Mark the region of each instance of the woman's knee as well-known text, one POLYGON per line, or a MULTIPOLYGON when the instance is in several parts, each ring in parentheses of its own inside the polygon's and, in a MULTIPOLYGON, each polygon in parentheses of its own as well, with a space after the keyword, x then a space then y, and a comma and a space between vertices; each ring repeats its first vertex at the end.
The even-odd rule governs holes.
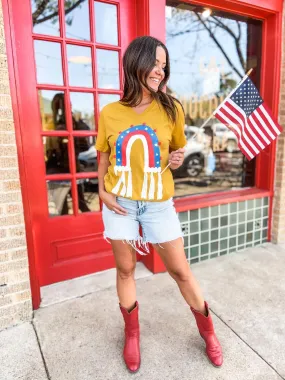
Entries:
POLYGON ((120 278, 120 279, 124 280, 135 277, 134 276, 135 270, 135 264, 131 263, 131 264, 117 266, 117 273, 120 278))
POLYGON ((171 276, 175 281, 180 282, 187 282, 189 281, 191 277, 191 272, 189 268, 188 270, 181 268, 173 268, 169 270, 170 277, 171 276))

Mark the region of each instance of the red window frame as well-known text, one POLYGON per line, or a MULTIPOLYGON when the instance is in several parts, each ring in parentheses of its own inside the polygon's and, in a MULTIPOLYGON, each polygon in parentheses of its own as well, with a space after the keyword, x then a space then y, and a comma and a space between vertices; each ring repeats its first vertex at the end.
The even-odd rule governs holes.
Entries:
MULTIPOLYGON (((121 32, 118 33, 118 45, 109 45, 96 42, 96 38, 94 22, 94 2, 89 2, 90 32, 90 41, 80 40, 66 37, 66 30, 64 4, 64 0, 58 0, 59 4, 59 23, 61 32, 61 36, 56 36, 44 35, 32 33, 33 41, 39 40, 40 41, 60 43, 62 60, 63 85, 37 84, 37 90, 44 90, 63 91, 67 100, 71 99, 68 95, 72 92, 92 93, 94 97, 94 107, 95 131, 74 131, 72 125, 72 114, 69 100, 65 102, 66 122, 66 132, 62 131, 41 131, 42 137, 63 136, 68 137, 68 151, 70 167, 70 174, 46 175, 46 180, 70 180, 71 184, 73 203, 73 215, 78 216, 78 197, 76 180, 86 178, 98 178, 98 172, 87 172, 80 173, 76 172, 75 162, 74 137, 87 136, 97 136, 98 132, 99 98, 99 94, 112 94, 121 96, 122 92, 121 83, 122 83, 121 46, 121 32), (77 87, 69 85, 69 79, 67 51, 67 45, 74 45, 91 49, 92 67, 92 77, 93 83, 92 87, 77 87), (98 85, 98 77, 96 55, 97 49, 114 51, 118 52, 119 72, 119 78, 120 88, 115 90, 109 89, 100 89, 98 85)), ((104 0, 104 2, 118 6, 117 18, 118 16, 118 27, 120 27, 120 12, 119 10, 120 4, 109 0, 104 0)))
MULTIPOLYGON (((183 0, 184 3, 195 4, 200 6, 258 19, 263 21, 262 40, 262 53, 260 87, 261 96, 272 110, 274 115, 278 117, 279 93, 280 89, 282 26, 282 10, 283 4, 282 0, 274 0, 270 1, 262 0, 188 0, 183 0)), ((175 200, 175 205, 178 212, 221 204, 229 203, 243 200, 266 197, 270 197, 269 208, 269 217, 268 240, 271 240, 272 207, 273 203, 275 166, 276 141, 275 141, 261 153, 256 157, 255 180, 255 186, 249 189, 241 189, 229 191, 207 193, 205 194, 188 196, 175 200)), ((145 0, 141 1, 137 0, 138 9, 138 13, 144 15, 138 29, 139 34, 149 34, 165 42, 166 31, 165 30, 165 14, 166 0, 145 0)), ((154 272, 164 271, 165 267, 156 253, 152 259, 148 257, 143 259, 146 265, 154 272)))

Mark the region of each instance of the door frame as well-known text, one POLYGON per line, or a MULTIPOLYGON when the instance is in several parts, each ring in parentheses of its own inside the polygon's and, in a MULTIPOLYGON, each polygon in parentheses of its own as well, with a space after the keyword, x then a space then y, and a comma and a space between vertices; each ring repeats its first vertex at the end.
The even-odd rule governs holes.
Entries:
MULTIPOLYGON (((45 172, 44 163, 33 161, 26 145, 24 144, 28 137, 25 128, 30 120, 36 119, 32 115, 37 113, 32 109, 24 109, 23 105, 25 96, 29 97, 33 99, 34 93, 38 89, 34 84, 35 69, 35 64, 31 65, 31 61, 21 63, 21 57, 27 52, 27 47, 32 49, 33 39, 29 12, 29 21, 27 7, 30 0, 27 0, 19 5, 15 3, 15 0, 2 0, 5 30, 6 41, 11 94, 13 110, 20 177, 23 201, 24 214, 29 265, 30 281, 31 287, 33 308, 38 309, 41 300, 40 291, 40 254, 36 239, 41 221, 39 216, 40 212, 39 206, 36 200, 36 195, 38 191, 43 191, 44 185, 40 182, 29 180, 39 167, 41 172, 45 172), (26 36, 31 36, 26 44, 18 44, 19 34, 19 30, 16 26, 18 17, 24 17, 28 20, 23 31, 26 36), (29 87, 29 75, 23 75, 23 72, 31 73, 31 84, 29 87), (23 89, 25 89, 25 95, 23 89)), ((42 148, 40 139, 29 136, 36 149, 42 148)), ((114 267, 115 263, 110 247, 110 259, 108 258, 108 266, 109 268, 111 259, 114 267)), ((126 24, 125 13, 122 12, 122 23, 126 24)), ((136 33, 136 29, 132 27, 132 34, 131 38, 135 37, 136 33)), ((127 37, 126 33, 120 37, 124 41, 127 37)), ((106 0, 105 3, 116 4, 110 0, 106 0)), ((135 26, 133 18, 131 18, 130 23, 135 26)), ((118 25, 118 30, 121 31, 121 25, 118 25)), ((95 111, 98 116, 98 106, 95 111)), ((121 80, 122 70, 120 70, 120 78, 121 80)))

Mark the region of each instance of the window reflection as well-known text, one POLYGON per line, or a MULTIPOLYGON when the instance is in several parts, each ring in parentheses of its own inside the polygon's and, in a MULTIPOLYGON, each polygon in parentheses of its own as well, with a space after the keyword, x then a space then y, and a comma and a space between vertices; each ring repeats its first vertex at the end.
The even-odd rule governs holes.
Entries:
POLYGON ((73 129, 77 127, 78 130, 95 130, 94 113, 94 99, 93 94, 88 93, 70 92, 70 96, 72 111, 74 118, 77 123, 73 125, 73 129))
POLYGON ((68 38, 84 40, 90 40, 90 31, 89 24, 90 26, 89 17, 89 13, 88 0, 84 0, 82 1, 73 2, 69 1, 65 1, 65 21, 66 37, 68 38))
POLYGON ((53 174, 57 174, 68 173, 70 172, 69 167, 68 144, 68 138, 65 136, 61 137, 55 136, 44 136, 43 139, 45 159, 46 171, 46 175, 53 174))
POLYGON ((60 85, 63 85, 62 65, 60 44, 58 43, 36 40, 35 39, 34 44, 35 55, 37 78, 37 82, 40 83, 60 85))
MULTIPOLYGON (((63 215, 73 215, 73 199, 71 185, 71 181, 60 180, 47 181, 48 202, 49 216, 53 217, 63 215)), ((76 181, 76 189, 78 197, 78 208, 80 213, 94 211, 99 211, 99 207, 98 186, 93 179, 81 179, 76 181)))
POLYGON ((118 45, 118 38, 117 15, 117 5, 108 4, 101 2, 95 1, 94 6, 95 4, 95 22, 96 38, 96 42, 101 43, 113 45, 118 45))
POLYGON ((177 196, 227 189, 237 188, 254 185, 254 160, 248 162, 238 148, 236 136, 231 130, 214 118, 210 119, 202 131, 200 128, 218 106, 238 83, 249 68, 254 68, 251 78, 259 88, 262 22, 225 13, 213 11, 209 17, 202 17, 203 8, 173 0, 168 0, 166 10, 166 42, 170 53, 171 65, 171 76, 166 90, 181 101, 185 111, 185 131, 187 142, 184 165, 179 170, 174 172, 177 196))
POLYGON ((98 81, 98 87, 108 89, 120 89, 119 73, 119 69, 118 52, 114 51, 105 50, 97 49, 97 59, 98 81))
POLYGON ((73 45, 68 44, 67 47, 68 66, 68 70, 69 82, 70 86, 85 87, 93 87, 91 57, 91 48, 73 45))
POLYGON ((49 216, 52 217, 63 215, 73 215, 73 204, 71 194, 71 181, 57 180, 59 181, 47 181, 48 205, 49 216))
POLYGON ((103 107, 110 103, 115 102, 120 100, 120 96, 115 94, 99 94, 99 106, 100 112, 103 108, 103 107))
POLYGON ((53 0, 41 1, 31 0, 32 13, 33 27, 33 32, 38 34, 42 34, 56 36, 60 35, 59 21, 58 12, 58 0, 53 0))
MULTIPOLYGON (((45 90, 39 90, 38 95, 40 112, 42 124, 42 129, 45 131, 53 131, 66 130, 65 96, 64 92, 45 90)), ((70 98, 72 114, 72 129, 78 131, 83 131, 94 130, 94 101, 93 94, 85 93, 70 92, 70 98)))
MULTIPOLYGON (((43 130, 48 131, 66 131, 65 97, 64 93, 51 91, 39 91, 39 100, 43 130)), ((46 166, 46 173, 51 174, 70 173, 69 165, 68 142, 68 136, 43 136, 44 152, 44 158, 46 166)))
POLYGON ((76 156, 76 168, 77 172, 95 172, 98 170, 97 153, 95 146, 95 140, 94 136, 84 136, 80 137, 74 137, 74 148, 76 156))
MULTIPOLYGON (((64 93, 62 92, 46 90, 39 90, 38 93, 39 104, 41 119, 42 127, 43 131, 47 131, 56 130, 56 126, 60 119, 63 115, 64 103, 63 105, 64 93)), ((64 123, 65 126, 65 120, 64 123)))
POLYGON ((77 187, 79 203, 79 210, 82 212, 89 212, 100 211, 100 206, 98 192, 98 182, 97 178, 86 178, 88 179, 83 179, 76 182, 78 183, 77 187))

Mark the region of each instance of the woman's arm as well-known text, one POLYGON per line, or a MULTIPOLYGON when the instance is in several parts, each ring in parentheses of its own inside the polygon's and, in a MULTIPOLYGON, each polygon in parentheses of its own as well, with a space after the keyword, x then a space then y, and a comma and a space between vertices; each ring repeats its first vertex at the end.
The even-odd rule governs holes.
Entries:
POLYGON ((118 214, 125 215, 127 214, 127 211, 116 202, 116 196, 107 192, 106 191, 104 184, 104 178, 108 171, 109 166, 110 166, 109 156, 109 152, 100 152, 100 158, 98 168, 99 193, 99 196, 104 204, 108 207, 107 208, 114 212, 118 214))
POLYGON ((109 156, 109 152, 100 152, 100 158, 98 167, 98 171, 99 189, 99 195, 101 199, 101 194, 105 193, 104 178, 108 171, 108 169, 110 165, 109 156))

